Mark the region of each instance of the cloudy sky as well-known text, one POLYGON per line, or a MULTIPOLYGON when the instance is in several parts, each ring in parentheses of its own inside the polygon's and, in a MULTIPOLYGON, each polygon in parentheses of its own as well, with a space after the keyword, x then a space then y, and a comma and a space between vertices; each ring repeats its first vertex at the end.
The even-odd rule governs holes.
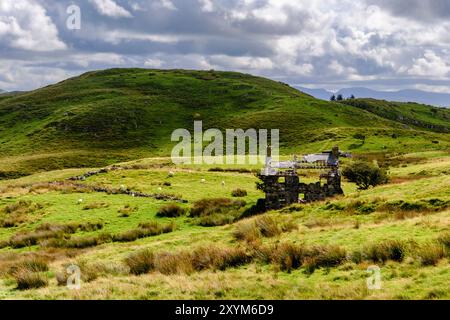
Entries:
POLYGON ((415 88, 439 92, 450 92, 450 0, 181 0, 0 0, 0 90, 31 90, 90 70, 117 67, 177 68, 235 70, 265 76, 292 84, 336 90, 343 87, 358 86, 387 90, 415 88), (81 29, 75 29, 76 21, 68 11, 70 5, 79 6, 81 15, 81 29))

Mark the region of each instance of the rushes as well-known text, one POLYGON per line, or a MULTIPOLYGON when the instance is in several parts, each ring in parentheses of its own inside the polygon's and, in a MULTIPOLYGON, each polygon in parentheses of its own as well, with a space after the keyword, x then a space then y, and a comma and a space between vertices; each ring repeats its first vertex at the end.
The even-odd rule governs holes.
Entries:
POLYGON ((186 210, 178 205, 176 204, 171 204, 163 206, 158 210, 157 215, 157 217, 168 217, 170 218, 183 216, 186 212, 186 210))
POLYGON ((296 229, 297 225, 291 220, 287 220, 280 224, 278 223, 277 219, 268 215, 264 215, 251 220, 242 222, 236 225, 233 235, 237 240, 243 240, 249 242, 254 241, 262 237, 266 237, 269 238, 277 236, 284 232, 289 232, 296 229))
POLYGON ((389 260, 400 262, 404 259, 406 254, 407 248, 407 244, 404 242, 396 240, 390 240, 379 243, 371 245, 366 247, 364 251, 366 258, 374 262, 381 262, 383 263, 389 260))
POLYGON ((47 276, 43 273, 48 271, 49 269, 47 261, 42 258, 35 257, 30 259, 20 262, 14 265, 10 268, 9 273, 15 280, 17 284, 16 289, 21 290, 35 289, 47 286, 48 282, 47 276))
POLYGON ((17 283, 17 289, 20 290, 24 290, 35 289, 47 286, 48 284, 48 280, 46 276, 41 273, 34 272, 24 269, 23 270, 19 270, 14 273, 13 276, 17 283))
POLYGON ((150 223, 139 224, 138 228, 127 231, 113 236, 112 239, 115 242, 130 242, 139 239, 172 232, 176 229, 176 225, 173 223, 162 225, 156 222, 148 222, 150 223))
POLYGON ((245 250, 241 248, 224 248, 212 246, 210 247, 202 247, 198 248, 193 251, 181 251, 173 253, 169 252, 161 252, 155 253, 147 249, 131 255, 125 259, 125 263, 129 268, 131 274, 137 275, 152 272, 159 272, 166 275, 173 274, 184 273, 189 274, 195 271, 199 271, 208 269, 217 270, 224 270, 231 267, 236 267, 242 265, 251 261, 251 257, 247 254, 245 250))
POLYGON ((442 259, 446 256, 446 252, 445 248, 442 244, 436 243, 427 243, 419 248, 416 253, 420 261, 423 266, 433 266, 435 265, 442 259))

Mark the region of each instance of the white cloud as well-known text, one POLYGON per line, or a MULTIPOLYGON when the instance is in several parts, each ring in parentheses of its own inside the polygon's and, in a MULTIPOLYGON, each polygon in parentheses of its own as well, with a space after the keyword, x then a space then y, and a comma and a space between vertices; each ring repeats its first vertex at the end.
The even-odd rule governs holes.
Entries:
POLYGON ((440 56, 436 55, 436 53, 431 50, 426 50, 423 57, 414 60, 413 65, 408 71, 408 74, 413 75, 419 76, 434 77, 443 77, 447 76, 450 72, 450 64, 447 64, 440 56))
POLYGON ((98 12, 102 15, 103 15, 115 18, 123 17, 127 17, 128 18, 132 17, 132 14, 124 8, 120 6, 115 2, 112 0, 89 0, 95 7, 98 12))
MULTIPOLYGON (((236 70, 266 76, 286 82, 320 84, 338 87, 370 81, 372 86, 404 86, 412 88, 417 84, 443 86, 450 83, 450 21, 443 19, 435 20, 414 19, 408 14, 397 14, 380 0, 355 1, 351 0, 228 0, 190 0, 188 7, 185 0, 98 0, 80 1, 83 14, 83 29, 79 32, 61 32, 64 42, 58 39, 58 31, 45 11, 29 9, 30 5, 37 7, 47 4, 48 12, 56 15, 65 13, 64 8, 58 11, 49 0, 0 0, 0 51, 3 47, 33 50, 49 50, 70 47, 63 53, 49 55, 48 59, 36 58, 36 65, 45 60, 54 64, 61 63, 61 68, 98 68, 120 65, 177 68, 236 70), (96 16, 94 21, 88 12, 96 10, 103 16, 96 16), (109 19, 108 17, 132 17, 131 11, 134 15, 132 20, 109 19), (77 61, 67 62, 67 56, 78 56, 77 61), (26 8, 17 8, 26 3, 26 8), (100 52, 105 52, 105 56, 99 56, 100 52)), ((61 23, 67 16, 55 16, 54 21, 61 23)), ((30 71, 41 69, 26 69, 30 71)))
POLYGON ((177 10, 176 6, 175 6, 171 0, 159 0, 161 1, 161 5, 165 8, 171 10, 177 10))
POLYGON ((155 58, 149 58, 145 60, 144 65, 144 66, 152 68, 159 68, 163 65, 163 61, 159 59, 155 58))
POLYGON ((214 10, 214 5, 212 1, 213 0, 199 0, 199 2, 201 6, 201 10, 205 12, 213 12, 214 10))
POLYGON ((33 51, 49 51, 66 49, 65 43, 60 40, 58 36, 58 30, 49 16, 47 16, 46 10, 40 5, 34 1, 26 0, 1 0, 0 5, 0 41, 11 47, 21 49, 33 51))

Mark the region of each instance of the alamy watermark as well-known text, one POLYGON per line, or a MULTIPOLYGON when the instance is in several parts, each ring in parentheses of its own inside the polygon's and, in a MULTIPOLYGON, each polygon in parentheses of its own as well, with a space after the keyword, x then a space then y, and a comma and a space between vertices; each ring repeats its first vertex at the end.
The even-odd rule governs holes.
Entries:
POLYGON ((69 290, 79 290, 81 287, 81 271, 78 265, 72 264, 73 265, 68 266, 66 270, 67 274, 69 275, 67 279, 66 285, 69 290))
POLYGON ((79 6, 73 4, 68 7, 67 6, 66 12, 68 16, 66 20, 66 25, 67 29, 72 30, 80 30, 81 28, 81 10, 79 6))
POLYGON ((194 121, 194 130, 193 135, 186 129, 177 129, 171 134, 171 142, 179 142, 172 150, 171 157, 173 164, 256 164, 265 163, 267 155, 275 161, 279 160, 279 129, 273 129, 269 130, 265 129, 226 129, 225 132, 214 128, 203 131, 203 125, 202 121, 194 121))
POLYGON ((370 275, 367 279, 367 288, 370 290, 380 290, 382 289, 381 270, 379 266, 373 265, 374 266, 369 266, 366 271, 366 272, 370 274, 370 275))

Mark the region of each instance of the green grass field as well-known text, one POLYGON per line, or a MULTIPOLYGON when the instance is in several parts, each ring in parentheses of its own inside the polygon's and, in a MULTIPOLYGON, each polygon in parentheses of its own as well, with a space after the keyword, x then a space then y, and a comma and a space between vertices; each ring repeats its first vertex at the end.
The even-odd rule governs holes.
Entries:
MULTIPOLYGON (((298 205, 278 211, 274 211, 223 226, 207 227, 196 225, 195 219, 184 216, 177 218, 160 218, 155 215, 165 201, 127 196, 70 190, 54 190, 48 186, 37 184, 79 174, 84 170, 65 170, 33 175, 22 179, 2 181, 0 185, 0 208, 22 201, 40 204, 40 209, 26 214, 25 221, 13 228, 0 228, 0 243, 21 232, 34 230, 44 223, 56 224, 102 222, 105 227, 96 231, 77 231, 72 237, 92 237, 105 232, 115 234, 136 228, 139 223, 153 221, 161 223, 175 222, 178 228, 173 232, 122 243, 106 243, 83 249, 47 248, 41 244, 17 249, 6 247, 0 250, 2 279, 0 286, 1 297, 5 299, 149 299, 223 299, 450 299, 450 273, 448 257, 441 257, 432 265, 423 265, 419 249, 450 231, 450 175, 450 154, 443 152, 428 152, 403 156, 399 166, 390 168, 392 183, 364 191, 357 191, 353 184, 345 183, 346 196, 308 205, 298 205), (264 245, 288 242, 307 245, 338 245, 351 254, 370 244, 377 244, 387 240, 397 240, 410 243, 403 260, 378 262, 348 260, 337 266, 318 268, 311 274, 302 267, 290 271, 280 270, 276 265, 255 261, 222 270, 208 269, 186 273, 182 271, 166 274, 157 271, 137 276, 130 275, 124 258, 145 248, 158 252, 188 252, 200 247, 234 247, 245 248, 251 244, 236 239, 233 235, 238 226, 266 216, 270 217, 279 224, 289 222, 294 228, 271 237, 262 237, 256 241, 264 245), (15 281, 8 271, 16 262, 33 257, 43 257, 49 261, 49 270, 43 273, 50 283, 41 289, 17 290, 15 281), (91 277, 83 283, 80 290, 71 290, 57 284, 57 275, 70 263, 82 264, 91 277), (380 265, 382 277, 382 290, 368 290, 366 284, 368 265, 380 265), (437 198, 441 204, 431 210, 427 207, 412 208, 394 206, 400 200, 410 204, 437 198), (133 208, 127 217, 120 216, 119 210, 127 206, 133 208), (392 208, 382 207, 385 203, 392 204, 392 208), (89 205, 94 209, 86 210, 89 205)), ((149 168, 112 171, 87 178, 84 184, 117 187, 122 185, 148 193, 169 193, 178 195, 189 202, 180 206, 189 207, 194 201, 204 198, 231 197, 231 191, 239 187, 248 191, 245 201, 250 205, 263 195, 255 188, 256 177, 250 173, 210 172, 208 166, 188 166, 176 167, 167 164, 166 158, 137 160, 141 168, 145 163, 149 168), (170 186, 163 185, 170 180, 170 186)), ((314 180, 311 175, 305 180, 314 180)))
MULTIPOLYGON (((114 69, 88 73, 36 91, 1 97, 0 105, 0 299, 450 299, 450 159, 449 110, 414 104, 359 99, 338 103, 317 100, 284 84, 249 75, 231 72, 172 70, 114 69), (192 129, 194 120, 202 120, 205 128, 280 129, 281 158, 286 159, 296 154, 322 151, 336 145, 360 158, 388 166, 389 183, 360 192, 354 183, 343 182, 344 196, 257 214, 250 209, 264 195, 256 189, 258 165, 173 165, 169 157, 173 144, 169 136, 175 128, 192 129), (81 289, 67 289, 67 267, 73 263, 81 269, 81 289), (368 267, 374 265, 381 269, 381 288, 373 291, 367 287, 368 267), (113 164, 119 167, 79 180, 66 180, 113 164), (243 197, 231 197, 238 188, 243 197), (131 196, 132 192, 144 194, 148 197, 131 196)), ((302 182, 316 182, 319 172, 301 172, 302 182)))

